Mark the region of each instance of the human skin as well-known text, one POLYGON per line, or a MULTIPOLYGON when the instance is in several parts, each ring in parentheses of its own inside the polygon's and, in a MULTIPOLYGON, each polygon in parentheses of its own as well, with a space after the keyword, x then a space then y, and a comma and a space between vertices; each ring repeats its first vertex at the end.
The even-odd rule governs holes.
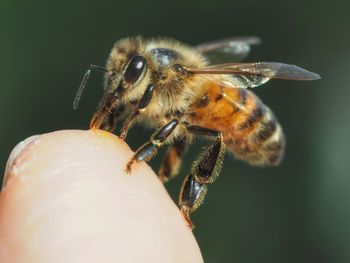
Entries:
POLYGON ((11 154, 6 168, 4 184, 0 196, 0 262, 75 262, 203 262, 199 247, 191 231, 176 205, 173 202, 160 181, 148 165, 142 162, 134 165, 131 174, 126 174, 124 170, 126 164, 133 154, 129 147, 115 135, 99 130, 67 130, 32 137, 19 144, 11 154))

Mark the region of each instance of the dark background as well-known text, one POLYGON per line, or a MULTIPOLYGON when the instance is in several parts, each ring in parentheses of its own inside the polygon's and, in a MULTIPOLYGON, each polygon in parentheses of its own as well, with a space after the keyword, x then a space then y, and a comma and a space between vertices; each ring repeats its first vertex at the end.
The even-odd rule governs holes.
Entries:
MULTIPOLYGON (((72 111, 72 101, 83 74, 89 64, 103 65, 114 42, 123 37, 141 34, 146 37, 162 35, 173 37, 190 44, 231 36, 254 35, 261 37, 264 44, 254 47, 249 60, 277 61, 299 65, 322 75, 322 80, 311 82, 273 81, 256 90, 259 96, 274 110, 286 132, 288 142, 286 155, 282 164, 275 168, 254 168, 227 156, 221 176, 210 188, 205 204, 192 216, 196 226, 195 234, 206 262, 330 262, 335 263, 350 262, 350 142, 349 101, 350 21, 349 16, 350 2, 338 0, 332 1, 314 0, 306 1, 255 0, 217 1, 105 1, 34 1, 2 1, 0 11, 0 117, 1 121, 0 166, 3 171, 9 151, 21 140, 31 135, 62 129, 85 129, 102 93, 102 77, 97 73, 92 75, 78 111, 72 111)), ((176 201, 180 184, 203 143, 197 142, 186 155, 181 175, 166 186, 176 201)), ((133 150, 148 138, 141 138, 134 128, 128 140, 133 150)), ((151 163, 156 171, 164 151, 160 151, 159 156, 151 163)))

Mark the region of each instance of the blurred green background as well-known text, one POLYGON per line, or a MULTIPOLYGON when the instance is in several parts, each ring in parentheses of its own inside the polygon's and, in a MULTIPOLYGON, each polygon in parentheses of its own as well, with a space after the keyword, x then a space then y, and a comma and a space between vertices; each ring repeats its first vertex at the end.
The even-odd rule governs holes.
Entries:
MULTIPOLYGON (((114 42, 120 38, 139 34, 146 37, 162 35, 173 37, 190 44, 231 36, 254 35, 261 37, 264 44, 254 47, 248 60, 277 61, 299 65, 320 74, 323 80, 311 82, 273 81, 255 91, 276 113, 287 135, 287 152, 282 164, 275 168, 255 168, 234 160, 227 154, 222 174, 215 184, 211 185, 204 205, 192 216, 196 225, 195 234, 206 262, 333 262, 350 262, 350 150, 349 85, 350 37, 349 1, 298 0, 280 1, 276 0, 176 1, 32 1, 8 1, 0 3, 0 109, 2 128, 0 132, 0 165, 3 172, 9 152, 18 142, 31 135, 62 129, 85 129, 102 93, 102 78, 99 73, 93 74, 87 88, 78 111, 73 111, 71 105, 77 88, 89 64, 103 65, 114 42)), ((203 142, 196 142, 186 156, 181 175, 166 186, 176 201, 182 178, 187 173, 203 142)), ((133 150, 145 141, 134 128, 128 140, 133 150)), ((164 151, 150 164, 157 170, 164 151)))

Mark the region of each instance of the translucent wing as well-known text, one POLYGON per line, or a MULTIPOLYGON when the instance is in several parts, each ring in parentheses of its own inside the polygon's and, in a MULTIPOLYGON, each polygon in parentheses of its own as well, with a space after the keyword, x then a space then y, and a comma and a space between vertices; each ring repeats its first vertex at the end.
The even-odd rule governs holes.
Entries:
POLYGON ((230 81, 234 87, 239 88, 252 88, 257 87, 269 81, 271 79, 266 77, 261 76, 257 76, 251 75, 253 76, 239 75, 232 75, 230 81))
POLYGON ((257 87, 269 81, 271 79, 270 78, 259 76, 234 75, 226 76, 218 76, 201 74, 199 76, 205 79, 219 83, 219 85, 222 85, 226 87, 235 88, 252 88, 257 87))
POLYGON ((234 63, 217 65, 211 66, 204 68, 183 68, 193 74, 215 74, 219 75, 224 74, 240 75, 240 77, 234 76, 232 77, 241 78, 245 77, 254 82, 259 82, 265 78, 272 79, 301 80, 313 80, 320 79, 319 75, 299 67, 295 65, 291 65, 282 63, 272 62, 258 62, 254 63, 234 63))
POLYGON ((232 62, 238 62, 246 58, 250 51, 250 46, 259 44, 262 42, 259 38, 251 36, 246 37, 236 37, 207 42, 198 45, 197 48, 200 51, 208 58, 211 64, 215 63, 232 62))

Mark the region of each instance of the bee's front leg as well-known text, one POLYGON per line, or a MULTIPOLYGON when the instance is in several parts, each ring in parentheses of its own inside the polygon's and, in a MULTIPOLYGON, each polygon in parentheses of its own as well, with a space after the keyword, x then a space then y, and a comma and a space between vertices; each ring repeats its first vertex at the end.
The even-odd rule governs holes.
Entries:
POLYGON ((149 104, 153 96, 154 90, 154 86, 153 84, 149 84, 146 89, 140 100, 138 101, 136 110, 133 111, 129 117, 125 120, 121 129, 120 136, 121 139, 125 141, 127 134, 129 130, 132 126, 138 115, 144 111, 149 104))
POLYGON ((147 161, 151 159, 156 153, 158 148, 162 145, 169 136, 175 129, 178 126, 179 122, 177 119, 174 119, 169 122, 163 126, 153 135, 149 141, 138 149, 135 153, 131 160, 127 163, 125 171, 126 170, 129 174, 131 171, 131 167, 133 163, 143 161, 147 161))
POLYGON ((114 109, 101 124, 100 129, 113 133, 116 127, 117 122, 118 120, 125 111, 125 105, 123 104, 114 109))

